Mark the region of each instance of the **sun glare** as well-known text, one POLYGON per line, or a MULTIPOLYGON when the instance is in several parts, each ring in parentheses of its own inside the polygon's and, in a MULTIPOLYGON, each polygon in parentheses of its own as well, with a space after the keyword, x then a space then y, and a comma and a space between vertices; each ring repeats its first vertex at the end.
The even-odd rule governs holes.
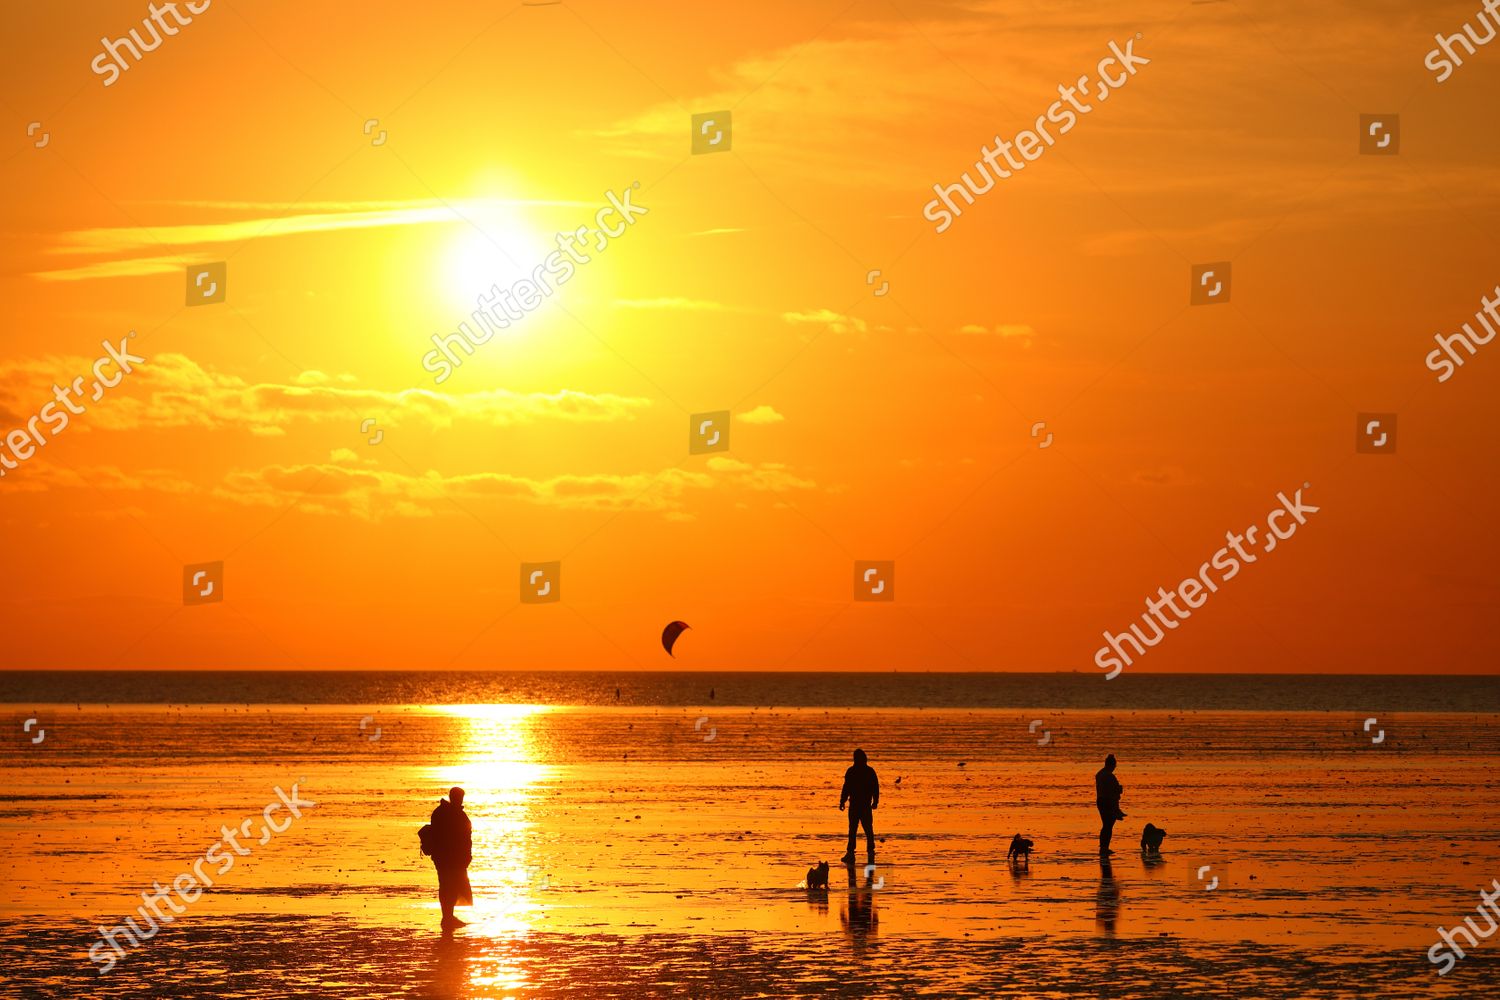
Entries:
POLYGON ((474 312, 479 297, 497 284, 506 287, 532 272, 555 247, 543 239, 516 206, 494 201, 459 203, 453 207, 463 218, 455 222, 446 250, 440 257, 440 273, 434 277, 446 305, 461 316, 474 312))
POLYGON ((549 711, 548 706, 532 705, 495 704, 438 706, 435 710, 464 719, 466 724, 462 739, 463 759, 455 766, 442 768, 433 773, 466 788, 471 795, 480 793, 499 801, 513 802, 524 797, 525 790, 546 774, 548 768, 538 762, 530 738, 529 717, 549 711))
POLYGON ((471 879, 496 894, 493 907, 485 917, 485 926, 492 931, 522 931, 529 926, 528 915, 539 912, 545 880, 528 850, 528 832, 536 822, 531 815, 532 787, 547 776, 551 768, 538 762, 532 734, 532 717, 550 711, 549 706, 505 704, 433 706, 434 710, 461 719, 464 725, 460 743, 462 756, 454 766, 433 769, 432 778, 443 785, 451 782, 465 788, 466 803, 475 825, 471 879))

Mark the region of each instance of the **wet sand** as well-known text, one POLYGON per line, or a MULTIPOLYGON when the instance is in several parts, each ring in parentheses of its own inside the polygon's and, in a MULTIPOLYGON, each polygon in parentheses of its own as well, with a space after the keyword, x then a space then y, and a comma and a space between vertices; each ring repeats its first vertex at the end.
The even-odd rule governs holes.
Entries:
POLYGON ((1500 870, 1500 717, 1452 714, 1390 716, 1378 745, 1356 717, 1327 713, 744 709, 451 708, 329 706, 77 707, 38 707, 50 728, 42 745, 12 739, 0 751, 7 777, 0 814, 7 893, 0 908, 0 942, 22 996, 770 996, 811 995, 1363 997, 1500 996, 1500 937, 1484 942, 1444 978, 1424 957, 1439 927, 1459 923, 1500 870), (86 956, 96 928, 128 916, 155 879, 167 884, 230 825, 258 813, 294 782, 317 806, 240 861, 183 916, 100 978, 86 956), (417 852, 415 832, 444 788, 464 784, 475 829, 472 924, 445 940, 438 931, 433 869, 417 852), (845 870, 837 785, 852 745, 865 746, 883 781, 877 870, 845 870), (1106 751, 1120 756, 1125 811, 1108 868, 1097 858, 1091 777, 1106 751), (1038 842, 1029 871, 1007 866, 1004 847, 1017 831, 1038 842), (1169 830, 1161 859, 1144 860, 1135 845, 1147 820, 1169 830), (819 859, 835 862, 828 893, 799 888, 807 867, 819 859))

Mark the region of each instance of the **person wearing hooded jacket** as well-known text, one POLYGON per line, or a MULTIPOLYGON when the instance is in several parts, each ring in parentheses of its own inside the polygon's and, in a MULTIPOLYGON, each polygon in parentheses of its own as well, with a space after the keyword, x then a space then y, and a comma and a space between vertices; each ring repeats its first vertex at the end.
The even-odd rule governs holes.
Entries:
POLYGON ((861 748, 853 751, 853 765, 846 770, 838 808, 844 812, 848 805, 848 837, 846 853, 841 860, 846 866, 854 863, 858 828, 863 825, 867 850, 867 863, 875 864, 875 838, 873 830, 873 810, 879 805, 879 786, 877 774, 867 763, 867 755, 861 748))

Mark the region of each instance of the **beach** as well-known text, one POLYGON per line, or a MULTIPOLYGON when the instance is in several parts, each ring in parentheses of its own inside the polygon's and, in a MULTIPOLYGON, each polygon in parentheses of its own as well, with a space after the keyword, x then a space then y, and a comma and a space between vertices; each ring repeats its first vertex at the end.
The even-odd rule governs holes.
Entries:
POLYGON ((381 704, 8 704, 1 820, 7 893, 0 932, 17 996, 378 997, 937 995, 975 997, 1423 997, 1500 995, 1500 940, 1479 943, 1446 977, 1425 957, 1440 927, 1459 924, 1500 871, 1499 714, 1413 711, 1380 719, 1378 732, 1348 712, 1148 709, 759 707, 737 703, 735 682, 719 680, 713 703, 699 705, 381 704), (141 894, 188 871, 226 827, 255 816, 294 788, 307 806, 246 853, 176 918, 100 976, 88 948, 141 905, 141 894), (418 854, 416 832, 447 787, 463 785, 475 835, 469 927, 440 935, 432 863, 418 854), (845 818, 837 809, 839 783, 853 747, 864 747, 881 778, 877 867, 841 867, 845 818), (1098 859, 1092 775, 1107 752, 1119 756, 1124 810, 1109 865, 1098 859), (1169 831, 1160 858, 1143 858, 1136 842, 1146 821, 1169 831), (1005 847, 1016 832, 1037 842, 1029 867, 1008 866, 1005 847), (806 869, 821 859, 834 863, 828 892, 801 888, 806 869), (42 742, 20 737, 28 716, 47 725, 42 742))

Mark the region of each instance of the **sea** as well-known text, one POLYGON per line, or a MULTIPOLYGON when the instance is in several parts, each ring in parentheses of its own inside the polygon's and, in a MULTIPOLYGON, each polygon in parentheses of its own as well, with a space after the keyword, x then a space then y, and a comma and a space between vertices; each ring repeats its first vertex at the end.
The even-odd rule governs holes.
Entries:
POLYGON ((1494 677, 1081 674, 464 672, 50 672, 0 674, 0 877, 0 997, 752 997, 811 996, 1376 998, 1500 996, 1500 934, 1441 964, 1441 932, 1481 918, 1481 896, 1500 876, 1500 685, 1494 677), (474 840, 467 927, 440 929, 434 874, 415 833, 452 786, 464 787, 474 840), (865 750, 881 784, 873 865, 861 837, 850 866, 839 789, 854 748, 865 750), (143 929, 142 896, 207 871, 211 880, 139 941, 94 948, 129 916, 143 929), (1125 818, 1102 859, 1093 778, 1107 753, 1117 756, 1125 818), (829 889, 807 889, 807 869, 824 860, 833 868, 829 889), (1159 855, 1140 850, 1146 822, 1168 831, 1159 855), (1028 862, 1006 858, 1016 834, 1035 843, 1028 862), (202 864, 214 846, 230 869, 202 864))

